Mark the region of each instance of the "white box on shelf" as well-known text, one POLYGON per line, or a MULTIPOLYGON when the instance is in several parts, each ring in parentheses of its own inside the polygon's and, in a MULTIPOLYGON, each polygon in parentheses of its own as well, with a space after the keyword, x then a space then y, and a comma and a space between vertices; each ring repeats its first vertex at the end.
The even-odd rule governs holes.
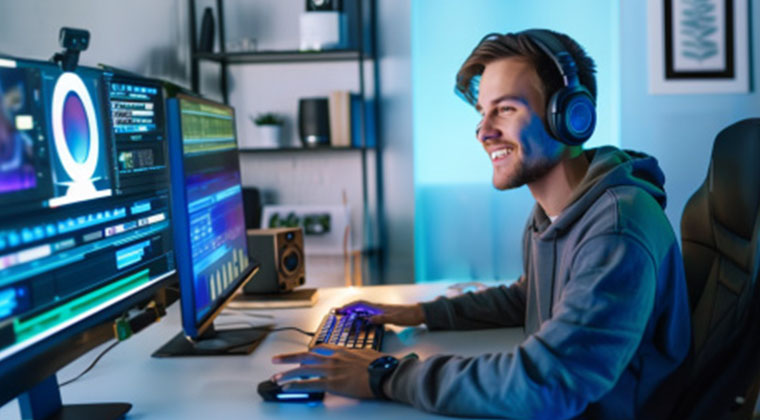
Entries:
POLYGON ((336 11, 314 11, 302 13, 300 17, 300 50, 305 51, 315 51, 346 48, 346 42, 347 22, 344 13, 336 11))
POLYGON ((304 233, 304 254, 309 255, 342 255, 346 252, 350 253, 357 250, 354 245, 350 223, 350 210, 349 206, 333 205, 265 205, 262 210, 261 223, 262 228, 287 227, 302 226, 304 233))

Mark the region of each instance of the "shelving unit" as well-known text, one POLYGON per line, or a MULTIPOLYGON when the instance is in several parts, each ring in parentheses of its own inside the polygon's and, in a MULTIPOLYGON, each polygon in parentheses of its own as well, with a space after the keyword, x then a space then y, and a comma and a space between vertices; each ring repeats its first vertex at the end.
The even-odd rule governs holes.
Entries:
MULTIPOLYGON (((224 3, 236 0, 215 0, 219 52, 199 52, 197 44, 196 0, 188 0, 190 17, 191 79, 193 92, 200 93, 200 62, 215 63, 219 65, 219 86, 224 102, 229 104, 229 67, 244 65, 337 62, 355 63, 358 74, 358 93, 362 99, 360 112, 361 136, 361 147, 324 147, 240 148, 241 160, 263 155, 277 157, 285 155, 295 159, 305 159, 316 154, 325 159, 335 156, 357 155, 361 162, 361 174, 354 174, 360 178, 362 195, 361 215, 362 225, 361 247, 362 251, 362 277, 366 282, 382 282, 383 252, 383 235, 382 166, 379 136, 379 104, 378 65, 374 57, 376 49, 376 0, 351 0, 351 10, 344 9, 348 15, 349 25, 353 25, 355 39, 349 40, 349 48, 339 50, 307 51, 288 50, 243 52, 226 52, 224 8, 224 3), (371 110, 375 124, 367 122, 367 102, 369 96, 377 102, 371 110), (372 96, 368 95, 365 72, 372 75, 372 96)), ((237 0, 241 4, 245 3, 241 0, 237 0)))

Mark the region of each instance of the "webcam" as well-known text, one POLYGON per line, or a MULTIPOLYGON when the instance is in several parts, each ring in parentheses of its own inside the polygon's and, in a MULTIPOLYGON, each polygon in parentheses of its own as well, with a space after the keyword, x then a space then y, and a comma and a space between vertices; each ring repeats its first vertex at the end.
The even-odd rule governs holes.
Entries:
POLYGON ((77 67, 80 52, 84 51, 88 48, 90 39, 90 34, 88 30, 74 28, 62 27, 59 33, 59 45, 64 48, 63 52, 55 54, 51 60, 59 64, 63 71, 74 71, 77 67))
POLYGON ((68 50, 83 51, 87 49, 89 43, 90 35, 89 31, 81 29, 63 27, 60 31, 59 36, 59 45, 68 50))

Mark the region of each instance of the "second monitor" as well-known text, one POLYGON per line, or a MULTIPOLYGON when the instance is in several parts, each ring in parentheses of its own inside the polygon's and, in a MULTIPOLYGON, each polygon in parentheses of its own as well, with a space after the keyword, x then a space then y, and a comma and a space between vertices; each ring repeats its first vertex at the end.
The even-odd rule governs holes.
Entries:
POLYGON ((227 354, 250 352, 267 333, 267 329, 253 328, 218 330, 214 328, 213 322, 237 290, 253 277, 258 267, 248 256, 241 183, 235 128, 234 110, 226 105, 187 95, 179 95, 167 102, 172 188, 172 211, 175 218, 174 235, 180 286, 183 331, 154 355, 156 356, 227 354))

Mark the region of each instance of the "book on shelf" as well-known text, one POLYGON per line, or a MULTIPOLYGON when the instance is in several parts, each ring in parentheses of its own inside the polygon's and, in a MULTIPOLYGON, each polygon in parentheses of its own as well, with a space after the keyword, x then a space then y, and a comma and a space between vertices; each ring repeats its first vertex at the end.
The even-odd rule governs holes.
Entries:
POLYGON ((346 90, 338 90, 330 93, 328 105, 330 132, 330 142, 333 147, 354 147, 358 148, 363 146, 374 147, 374 136, 370 134, 367 138, 367 144, 363 144, 363 139, 362 132, 363 124, 367 124, 369 129, 366 133, 373 133, 374 126, 373 109, 374 105, 372 101, 364 101, 364 113, 365 117, 362 120, 362 96, 346 90))
POLYGON ((330 131, 330 144, 334 147, 348 147, 351 143, 350 139, 351 133, 350 97, 351 93, 345 90, 337 90, 330 93, 328 101, 328 107, 330 131))

